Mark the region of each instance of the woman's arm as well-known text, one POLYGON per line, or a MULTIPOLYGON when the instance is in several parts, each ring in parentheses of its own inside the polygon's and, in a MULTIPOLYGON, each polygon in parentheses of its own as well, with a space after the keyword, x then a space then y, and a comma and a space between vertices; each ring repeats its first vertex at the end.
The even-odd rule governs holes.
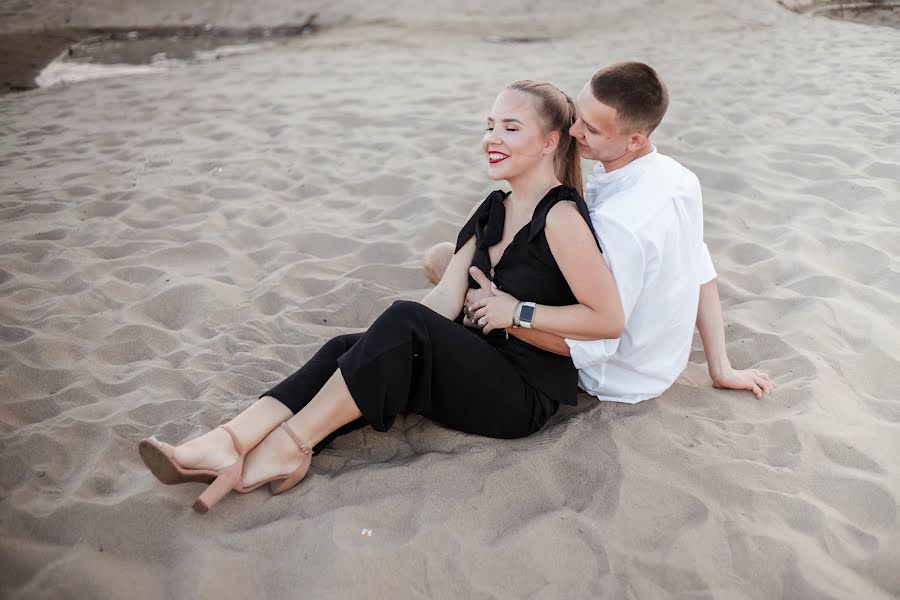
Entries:
POLYGON ((607 265, 603 259, 593 234, 574 204, 570 202, 560 202, 550 209, 545 222, 545 234, 552 253, 560 269, 578 301, 578 305, 562 306, 537 306, 531 328, 574 340, 611 339, 618 338, 624 328, 624 315, 616 285, 607 265))
MULTIPOLYGON (((561 202, 551 208, 546 218, 545 233, 551 251, 579 304, 564 306, 537 305, 531 325, 533 329, 572 340, 614 339, 620 336, 624 326, 624 314, 615 282, 602 256, 591 231, 573 203, 561 202)), ((512 326, 512 312, 518 299, 527 302, 528 298, 517 299, 507 294, 495 291, 495 296, 480 301, 473 305, 476 320, 486 333, 494 329, 506 328, 512 326)))
MULTIPOLYGON (((506 329, 507 333, 529 344, 554 353, 570 357, 570 350, 563 337, 532 328, 514 328, 510 326, 506 329)), ((478 291, 487 290, 493 295, 501 296, 505 295, 492 287, 492 283, 480 269, 473 268, 469 270, 473 278, 481 287, 478 291)), ((517 301, 512 296, 506 295, 514 305, 517 301)), ((474 299, 473 304, 478 301, 474 299)))
MULTIPOLYGON (((450 320, 454 320, 461 312, 468 286, 468 271, 472 264, 475 251, 475 236, 473 235, 458 251, 454 253, 443 275, 434 288, 426 294, 421 303, 450 320)), ((472 208, 466 218, 467 222, 483 203, 479 203, 472 208)))
POLYGON ((474 235, 459 251, 454 254, 443 276, 436 286, 422 299, 421 303, 449 319, 454 320, 461 312, 465 295, 468 288, 468 270, 472 263, 475 250, 475 240, 474 235))

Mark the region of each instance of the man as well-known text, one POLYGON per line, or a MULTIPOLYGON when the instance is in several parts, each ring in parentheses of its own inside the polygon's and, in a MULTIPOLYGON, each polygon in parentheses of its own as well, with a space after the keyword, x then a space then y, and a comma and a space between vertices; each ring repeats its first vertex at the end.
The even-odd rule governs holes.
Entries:
MULTIPOLYGON (((585 188, 585 197, 606 261, 616 281, 625 316, 625 329, 619 340, 575 341, 531 329, 509 329, 508 333, 552 352, 570 355, 579 371, 579 386, 601 400, 635 403, 658 396, 673 384, 687 364, 695 325, 699 330, 714 387, 752 391, 758 399, 773 388, 769 376, 755 369, 737 370, 732 367, 726 353, 723 318, 714 269, 703 236, 702 198, 697 176, 672 159, 659 154, 648 138, 661 121, 668 106, 668 92, 653 68, 641 63, 627 62, 610 66, 597 72, 576 98, 577 118, 570 130, 584 159, 599 161, 585 188)), ((426 253, 425 270, 433 281, 439 280, 454 247, 442 243, 426 253)), ((469 291, 466 306, 493 292, 489 280, 477 269, 471 272, 482 289, 469 291)))

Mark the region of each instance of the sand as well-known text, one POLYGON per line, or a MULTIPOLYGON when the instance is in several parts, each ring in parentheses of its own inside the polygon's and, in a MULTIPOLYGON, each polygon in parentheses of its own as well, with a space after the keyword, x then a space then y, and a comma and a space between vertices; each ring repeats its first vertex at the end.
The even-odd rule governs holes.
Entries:
POLYGON ((900 406, 894 389, 900 373, 900 207, 898 31, 799 15, 766 2, 670 2, 618 3, 592 15, 586 3, 566 4, 551 20, 524 7, 514 23, 462 12, 452 19, 416 14, 409 23, 347 23, 285 46, 155 74, 86 82, 0 97, 0 454, 0 596, 11 598, 517 598, 890 598, 900 594, 900 406), (655 143, 697 173, 705 191, 706 237, 718 268, 731 361, 771 372, 778 390, 766 399, 711 388, 698 339, 686 372, 663 397, 634 406, 582 401, 560 411, 543 431, 525 440, 501 441, 460 434, 418 417, 403 418, 385 435, 366 429, 344 437, 315 459, 308 478, 290 494, 231 496, 203 517, 189 509, 200 485, 162 486, 138 460, 137 441, 153 433, 173 444, 222 423, 302 363, 330 336, 363 328, 396 298, 420 298, 428 288, 419 259, 431 244, 453 238, 467 211, 490 190, 479 149, 483 116, 500 87, 522 77, 549 79, 574 94, 596 67, 625 58, 645 59, 664 75, 674 100, 655 143), (552 42, 493 44, 487 35, 551 35, 552 42))

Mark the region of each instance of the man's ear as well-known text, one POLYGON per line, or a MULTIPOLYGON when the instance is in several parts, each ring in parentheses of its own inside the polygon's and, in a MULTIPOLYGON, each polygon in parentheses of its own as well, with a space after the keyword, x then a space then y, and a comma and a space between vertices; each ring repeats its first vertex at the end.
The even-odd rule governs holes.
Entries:
POLYGON ((629 152, 635 153, 647 147, 650 143, 649 139, 645 133, 641 130, 637 130, 629 136, 628 149, 629 152))
POLYGON ((546 141, 545 145, 544 154, 551 154, 555 153, 559 143, 560 135, 558 131, 552 131, 549 135, 546 141))

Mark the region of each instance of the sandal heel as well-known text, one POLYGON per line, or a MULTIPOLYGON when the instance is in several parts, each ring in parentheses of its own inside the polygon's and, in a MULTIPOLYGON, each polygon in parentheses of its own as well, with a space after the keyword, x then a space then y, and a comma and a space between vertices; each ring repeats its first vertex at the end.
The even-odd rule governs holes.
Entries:
POLYGON ((223 470, 219 475, 195 501, 192 508, 199 513, 204 514, 208 511, 225 496, 231 491, 239 487, 242 471, 243 456, 237 462, 223 470))
POLYGON ((286 478, 280 481, 273 481, 270 485, 270 490, 273 495, 278 495, 288 491, 300 483, 300 482, 305 476, 311 463, 307 456, 303 464, 286 478))

